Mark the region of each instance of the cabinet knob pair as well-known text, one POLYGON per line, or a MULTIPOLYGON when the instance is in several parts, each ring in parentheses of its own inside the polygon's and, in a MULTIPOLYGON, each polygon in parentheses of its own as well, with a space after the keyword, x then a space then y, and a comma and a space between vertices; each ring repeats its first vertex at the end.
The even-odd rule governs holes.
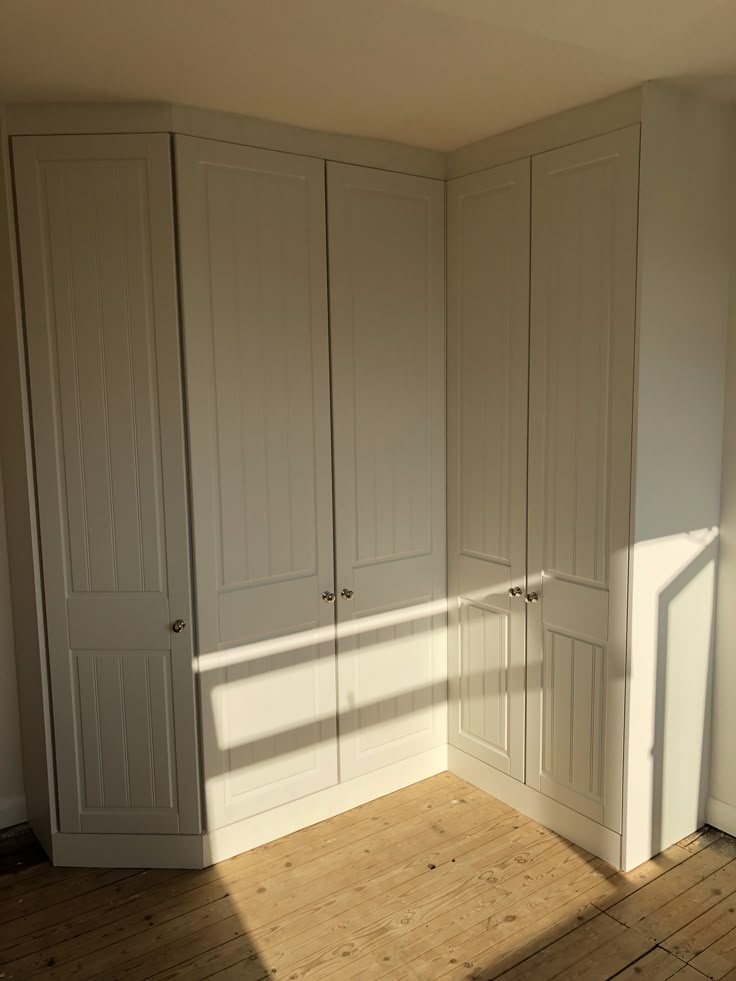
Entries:
MULTIPOLYGON (((518 587, 510 587, 507 592, 511 598, 522 596, 523 592, 522 588, 517 586, 518 587)), ((537 592, 529 592, 524 597, 526 604, 537 602, 539 597, 537 592)))
MULTIPOLYGON (((323 592, 321 597, 324 602, 331 603, 335 603, 336 597, 334 593, 330 591, 323 592)), ((340 596, 345 599, 350 600, 354 596, 353 590, 344 587, 341 591, 340 596)))

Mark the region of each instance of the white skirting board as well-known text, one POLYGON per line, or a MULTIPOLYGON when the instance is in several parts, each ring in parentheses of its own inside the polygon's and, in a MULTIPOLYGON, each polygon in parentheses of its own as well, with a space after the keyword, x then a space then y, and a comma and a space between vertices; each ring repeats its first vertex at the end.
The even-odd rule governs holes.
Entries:
POLYGON ((202 868, 224 860, 262 844, 329 818, 357 806, 447 770, 447 745, 443 744, 427 752, 225 827, 200 835, 150 835, 78 834, 54 833, 52 864, 59 866, 125 868, 202 868))
POLYGON ((621 836, 577 813, 514 779, 477 760, 456 747, 450 746, 448 760, 449 770, 491 795, 603 859, 616 868, 621 868, 621 836))
POLYGON ((736 806, 733 805, 716 798, 711 797, 707 799, 706 808, 706 821, 710 825, 733 836, 736 836, 736 806))
POLYGON ((444 771, 448 768, 447 745, 444 744, 426 752, 308 796, 211 832, 205 835, 204 848, 205 865, 214 864, 267 842, 327 819, 335 815, 444 771))
POLYGON ((4 829, 26 821, 27 815, 25 798, 21 796, 0 797, 0 829, 4 829))

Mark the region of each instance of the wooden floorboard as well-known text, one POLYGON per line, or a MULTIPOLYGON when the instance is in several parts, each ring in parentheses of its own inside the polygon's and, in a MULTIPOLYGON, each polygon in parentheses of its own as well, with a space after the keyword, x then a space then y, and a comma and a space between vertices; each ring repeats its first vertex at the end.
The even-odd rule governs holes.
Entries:
POLYGON ((710 828, 703 829, 626 875, 453 775, 444 773, 203 871, 52 869, 25 828, 0 834, 0 979, 62 981, 184 981, 188 979, 379 981, 492 981, 567 981, 736 979, 736 841, 710 828))

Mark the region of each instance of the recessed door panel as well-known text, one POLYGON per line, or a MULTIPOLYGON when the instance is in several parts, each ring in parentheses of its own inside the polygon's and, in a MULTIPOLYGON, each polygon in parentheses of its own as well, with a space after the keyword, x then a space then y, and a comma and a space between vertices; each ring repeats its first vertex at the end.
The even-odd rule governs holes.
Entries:
POLYGON ((419 753, 446 741, 445 519, 444 496, 444 196, 441 182, 355 167, 328 164, 328 192, 337 582, 338 601, 338 659, 341 779, 347 779, 419 753))
POLYGON ((633 402, 638 164, 638 126, 535 157, 533 165, 533 193, 529 457, 529 591, 538 597, 528 608, 528 784, 617 832, 621 827, 626 608, 633 402))
POLYGON ((196 833, 200 826, 192 654, 187 501, 169 140, 153 136, 16 138, 13 145, 23 277, 55 733, 61 831, 196 833), (173 634, 173 620, 184 620, 190 628, 173 634))
POLYGON ((176 147, 184 328, 191 455, 199 657, 208 827, 219 827, 336 783, 334 607, 320 600, 321 592, 333 590, 332 521, 324 183, 323 163, 313 159, 177 136, 176 147))
MULTIPOLYGON (((172 750, 175 745, 174 715, 172 702, 171 661, 168 652, 137 651, 76 651, 73 658, 72 677, 78 695, 77 740, 80 747, 83 773, 82 808, 90 817, 97 812, 118 813, 129 831, 164 832, 170 827, 169 814, 176 805, 176 781, 172 750)), ((84 824, 93 827, 89 818, 84 824)))
POLYGON ((529 303, 529 224, 530 164, 525 160, 448 183, 448 516, 450 739, 454 745, 521 781, 524 775, 525 656, 526 468, 529 303))
POLYGON ((599 821, 604 791, 603 775, 604 703, 606 664, 606 648, 548 628, 544 633, 542 659, 542 730, 543 750, 539 789, 590 818, 599 821))
POLYGON ((489 610, 467 602, 461 602, 460 615, 460 686, 459 728, 461 735, 468 739, 490 747, 507 758, 510 750, 509 685, 510 680, 509 661, 509 614, 489 610))

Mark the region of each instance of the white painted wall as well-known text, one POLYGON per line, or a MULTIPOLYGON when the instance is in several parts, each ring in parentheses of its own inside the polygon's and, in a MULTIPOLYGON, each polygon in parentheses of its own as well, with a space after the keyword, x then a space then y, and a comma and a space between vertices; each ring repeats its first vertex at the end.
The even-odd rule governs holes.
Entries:
MULTIPOLYGON (((736 731, 734 721, 736 702, 736 584, 736 309, 736 291, 732 290, 732 298, 726 374, 726 398, 723 446, 723 473, 720 532, 718 599, 717 606, 711 762, 709 797, 706 815, 708 822, 736 836, 736 731)), ((736 273, 736 254, 732 265, 736 273)))
POLYGON ((0 465, 0 829, 26 820, 26 811, 23 781, 13 634, 2 476, 2 470, 0 465))
MULTIPOLYGON (((709 749, 720 496, 726 340, 730 313, 732 210, 736 114, 732 108, 656 83, 646 86, 643 105, 639 231, 639 288, 635 467, 629 620, 630 651, 627 699, 626 812, 623 847, 624 868, 632 868, 697 828, 707 816, 709 749)), ((736 683, 728 710, 732 718, 736 683)), ((736 783, 732 754, 731 779, 736 783)))
MULTIPOLYGON (((7 511, 4 529, 8 562, 13 574, 9 585, 15 646, 21 653, 16 661, 18 701, 22 708, 20 722, 26 809, 29 823, 49 855, 55 822, 51 735, 48 722, 50 713, 42 615, 40 570, 36 537, 35 498, 28 405, 24 381, 26 372, 19 290, 14 247, 14 221, 5 112, 0 108, 0 456, 3 468, 3 492, 7 511)), ((6 684, 3 675, 0 682, 4 690, 16 691, 15 682, 6 684)))

